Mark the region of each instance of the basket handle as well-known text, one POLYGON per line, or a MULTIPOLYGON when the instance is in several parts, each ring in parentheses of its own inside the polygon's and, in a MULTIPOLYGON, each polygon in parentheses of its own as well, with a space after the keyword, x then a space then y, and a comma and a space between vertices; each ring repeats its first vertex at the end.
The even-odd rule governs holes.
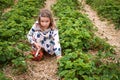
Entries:
POLYGON ((37 57, 39 52, 41 48, 38 48, 36 52, 35 57, 37 57))

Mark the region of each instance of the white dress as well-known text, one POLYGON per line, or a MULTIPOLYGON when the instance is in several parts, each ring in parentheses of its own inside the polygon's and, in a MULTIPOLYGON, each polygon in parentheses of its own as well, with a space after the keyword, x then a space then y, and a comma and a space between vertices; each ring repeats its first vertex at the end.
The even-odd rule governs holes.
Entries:
POLYGON ((58 56, 61 55, 61 48, 59 40, 58 29, 51 30, 53 29, 49 28, 47 30, 43 31, 41 30, 40 25, 39 27, 37 20, 34 25, 32 27, 27 35, 28 41, 32 44, 35 42, 39 43, 42 48, 44 48, 44 50, 50 54, 51 54, 55 53, 57 57, 58 56))

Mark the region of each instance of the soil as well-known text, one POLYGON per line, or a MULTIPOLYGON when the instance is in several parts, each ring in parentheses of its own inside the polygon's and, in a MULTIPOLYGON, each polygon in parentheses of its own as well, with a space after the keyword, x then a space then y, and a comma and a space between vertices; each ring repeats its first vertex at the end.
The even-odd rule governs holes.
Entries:
MULTIPOLYGON (((44 56, 44 59, 40 61, 37 61, 27 60, 28 66, 28 71, 26 73, 19 75, 13 75, 12 72, 11 66, 8 66, 5 70, 4 68, 4 72, 6 75, 7 76, 11 78, 13 79, 11 80, 59 80, 59 77, 57 75, 57 68, 58 68, 57 64, 56 57, 55 55, 51 56, 52 55, 48 55, 44 56)), ((119 48, 120 50, 120 31, 118 31, 114 29, 114 25, 113 24, 109 24, 108 21, 101 21, 99 17, 95 11, 91 9, 89 5, 85 4, 85 2, 82 2, 84 12, 83 10, 82 12, 83 14, 87 14, 89 18, 98 29, 98 30, 95 34, 100 37, 107 40, 107 42, 114 46, 116 46, 116 48, 115 48, 117 52, 118 55, 120 55, 119 48)), ((44 8, 48 8, 47 9, 51 10, 51 7, 54 3, 55 5, 56 0, 48 0, 45 2, 46 4, 44 8)), ((81 0, 79 1, 83 1, 85 0, 81 0)))

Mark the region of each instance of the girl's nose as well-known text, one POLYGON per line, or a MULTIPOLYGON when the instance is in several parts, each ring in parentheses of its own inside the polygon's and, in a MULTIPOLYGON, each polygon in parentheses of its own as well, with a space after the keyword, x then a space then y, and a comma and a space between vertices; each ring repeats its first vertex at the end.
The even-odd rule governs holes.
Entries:
POLYGON ((44 21, 43 26, 46 26, 48 24, 45 22, 44 21))

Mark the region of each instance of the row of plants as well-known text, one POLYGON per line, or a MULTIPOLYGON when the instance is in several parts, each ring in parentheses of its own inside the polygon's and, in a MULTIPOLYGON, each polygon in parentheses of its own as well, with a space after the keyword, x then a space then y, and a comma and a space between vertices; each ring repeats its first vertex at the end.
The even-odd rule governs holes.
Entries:
POLYGON ((92 8, 96 10, 100 16, 104 17, 111 21, 116 25, 116 29, 120 29, 120 0, 86 0, 86 3, 92 6, 92 8))
POLYGON ((14 0, 0 0, 0 17, 2 14, 4 9, 9 7, 13 5, 14 4, 14 0))
POLYGON ((28 45, 26 40, 26 36, 28 32, 35 20, 35 19, 37 16, 39 12, 39 8, 42 8, 44 4, 44 1, 46 0, 19 0, 17 4, 12 7, 11 11, 8 12, 1 16, 0 29, 0 65, 1 63, 0 67, 2 67, 7 63, 13 63, 11 64, 15 67, 13 68, 19 68, 18 71, 19 69, 18 74, 21 71, 26 71, 27 69, 27 62, 26 64, 25 59, 28 57, 24 55, 24 52, 30 50, 30 46, 28 45))
POLYGON ((86 15, 81 14, 78 10, 79 10, 79 5, 78 7, 79 3, 78 5, 79 2, 71 0, 70 1, 66 0, 60 1, 62 0, 58 0, 58 1, 52 8, 54 12, 55 16, 59 17, 58 18, 57 25, 59 29, 60 35, 61 44, 63 49, 63 52, 67 53, 69 53, 64 50, 70 51, 75 50, 82 49, 82 51, 96 50, 100 50, 106 53, 106 52, 110 53, 114 53, 113 47, 111 46, 103 40, 98 37, 94 35, 94 31, 97 29, 93 28, 93 25, 86 15), (62 8, 59 8, 63 6, 66 6, 62 8))
POLYGON ((57 2, 52 8, 53 11, 55 15, 59 19, 57 20, 57 24, 59 31, 60 37, 60 41, 62 48, 62 52, 64 56, 60 59, 59 64, 58 71, 58 75, 65 80, 119 80, 120 76, 120 71, 119 73, 120 68, 120 64, 119 60, 115 60, 118 62, 112 62, 114 61, 114 57, 113 53, 115 53, 115 52, 112 46, 111 46, 105 41, 94 35, 94 31, 97 30, 93 28, 93 25, 87 17, 86 15, 81 14, 79 10, 81 7, 81 6, 78 1, 79 0, 73 1, 75 0, 57 0, 57 2), (91 56, 93 55, 89 54, 89 50, 98 51, 98 54, 95 56, 91 56), (110 57, 111 62, 108 60, 110 57), (112 65, 114 66, 111 66, 112 65))

